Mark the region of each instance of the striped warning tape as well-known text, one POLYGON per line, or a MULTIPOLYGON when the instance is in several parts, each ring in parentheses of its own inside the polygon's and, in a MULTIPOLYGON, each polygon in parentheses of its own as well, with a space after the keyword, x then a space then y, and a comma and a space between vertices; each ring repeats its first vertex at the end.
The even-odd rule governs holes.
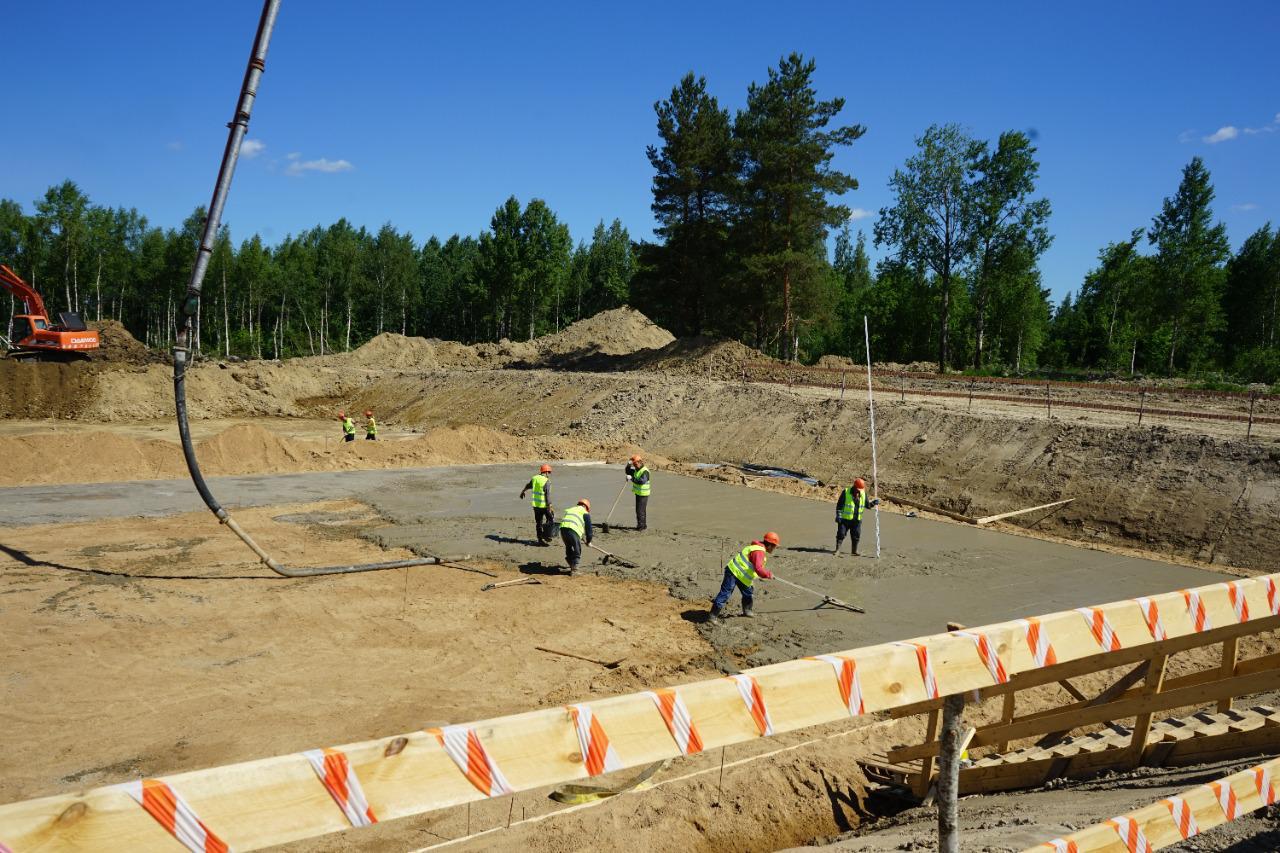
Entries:
POLYGON ((909 648, 914 651, 921 676, 926 696, 931 699, 937 699, 941 696, 936 676, 933 668, 928 647, 925 643, 911 642, 896 642, 892 644, 909 648))
POLYGON ((1280 757, 1217 780, 1189 789, 1127 814, 1081 830, 1065 838, 1058 838, 1024 852, 1043 851, 1048 848, 1058 851, 1108 851, 1116 849, 1116 838, 1132 853, 1141 853, 1170 846, 1237 818, 1246 813, 1276 803, 1277 795, 1271 781, 1273 774, 1280 770, 1280 757))
POLYGON ((855 660, 851 658, 829 655, 818 655, 811 659, 828 662, 834 669, 841 698, 852 716, 865 714, 865 705, 855 660))
POLYGON ((1235 581, 1225 583, 1228 592, 1228 596, 1236 616, 1237 622, 1242 623, 1249 621, 1249 611, 1248 604, 1240 583, 1235 581))
POLYGON ((1082 607, 1075 609, 1085 620, 1095 640, 1104 651, 1117 651, 1123 647, 1104 609, 1099 607, 1082 607))
POLYGON ((1041 668, 1056 665, 1058 661, 1056 653, 1046 630, 1038 618, 1017 619, 1015 623, 1022 627, 1026 641, 1036 666, 1041 668))
POLYGON ((736 683, 739 692, 761 735, 765 736, 774 735, 773 724, 763 698, 759 684, 754 677, 744 674, 736 674, 729 677, 736 683))
POLYGON ((970 638, 974 643, 980 658, 997 684, 1008 683, 1009 677, 996 649, 993 648, 987 635, 979 632, 963 631, 957 631, 956 634, 970 638))
POLYGON ((1196 632, 1202 632, 1212 627, 1206 608, 1200 596, 1199 590, 1180 590, 1187 608, 1188 615, 1192 621, 1193 627, 1196 632))
POLYGON ((1157 641, 1166 640, 1168 636, 1161 619, 1157 603, 1153 599, 1144 597, 1134 599, 1141 612, 1152 638, 1157 641))
POLYGON ((622 765, 598 719, 587 704, 575 704, 567 708, 573 719, 580 746, 584 765, 590 777, 622 769, 622 765))
POLYGON ((309 750, 303 753, 322 783, 353 827, 369 826, 377 822, 377 818, 369 805, 357 775, 343 752, 337 749, 309 750))
POLYGON ((647 691, 647 695, 651 697, 682 754, 690 755, 703 751, 703 741, 691 718, 687 707, 677 691, 673 689, 661 689, 654 691, 647 691))
POLYGON ((489 798, 514 792, 499 768, 483 746, 475 729, 459 725, 427 729, 428 733, 433 735, 449 756, 477 790, 489 798))
POLYGON ((184 799, 165 782, 154 779, 144 779, 117 786, 133 799, 172 836, 192 853, 227 853, 232 849, 208 828, 184 799))
POLYGON ((1280 615, 1280 590, 1278 590, 1276 581, 1272 576, 1265 579, 1266 594, 1268 605, 1272 615, 1280 615))

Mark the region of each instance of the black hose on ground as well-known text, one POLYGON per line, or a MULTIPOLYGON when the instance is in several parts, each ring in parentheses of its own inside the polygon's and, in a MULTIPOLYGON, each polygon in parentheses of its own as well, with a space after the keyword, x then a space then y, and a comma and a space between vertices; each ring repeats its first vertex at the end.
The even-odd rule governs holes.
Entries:
POLYGON ((212 493, 201 471, 191 439, 185 391, 185 374, 191 355, 189 343, 193 320, 199 309, 202 284, 213 249, 241 146, 245 137, 259 81, 265 70, 265 58, 281 0, 265 0, 234 117, 228 125, 229 133, 195 261, 189 281, 173 350, 175 406, 183 454, 193 483, 205 504, 221 523, 226 525, 276 574, 290 578, 384 570, 446 562, 442 558, 433 557, 369 564, 325 567, 291 568, 279 564, 245 531, 239 526, 212 493))

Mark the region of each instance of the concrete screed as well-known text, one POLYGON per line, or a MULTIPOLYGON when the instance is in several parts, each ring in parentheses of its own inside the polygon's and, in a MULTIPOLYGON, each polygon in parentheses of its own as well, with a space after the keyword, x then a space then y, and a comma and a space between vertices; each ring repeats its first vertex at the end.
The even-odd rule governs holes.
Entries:
MULTIPOLYGON (((875 560, 872 511, 863 521, 862 557, 834 556, 834 501, 829 503, 656 471, 648 532, 634 532, 633 498, 626 488, 606 534, 599 529, 625 480, 620 466, 559 462, 552 477, 554 504, 561 511, 583 496, 592 499, 597 544, 640 566, 639 570, 600 564, 598 552, 586 551, 582 569, 661 583, 690 604, 685 617, 700 623, 730 554, 767 530, 777 530, 783 542, 768 563, 781 576, 865 608, 866 615, 824 605, 816 597, 765 580, 757 581, 756 618, 701 625, 715 647, 750 665, 935 633, 951 620, 974 626, 1214 582, 1217 573, 966 526, 881 512, 882 556, 875 560)), ((338 497, 361 499, 374 505, 392 524, 372 534, 379 543, 435 554, 467 554, 517 563, 525 574, 550 574, 565 565, 558 541, 549 548, 535 547, 531 508, 516 496, 537 466, 520 464, 214 478, 213 491, 230 506, 259 505, 338 497)), ((0 504, 0 524, 24 524, 117 516, 166 515, 200 507, 194 488, 177 480, 96 485, 90 498, 76 485, 6 489, 0 504)), ((527 587, 522 595, 543 595, 548 587, 527 587)), ((599 614, 608 615, 609 600, 599 601, 599 614)))

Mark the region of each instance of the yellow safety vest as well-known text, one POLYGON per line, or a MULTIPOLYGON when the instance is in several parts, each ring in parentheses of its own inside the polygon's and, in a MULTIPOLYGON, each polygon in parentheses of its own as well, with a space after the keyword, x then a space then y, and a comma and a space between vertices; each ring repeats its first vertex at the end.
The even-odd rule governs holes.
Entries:
POLYGON ((533 508, 546 508, 548 504, 546 497, 546 485, 549 479, 548 477, 542 474, 536 474, 531 478, 532 490, 532 497, 531 504, 533 508))
POLYGON ((844 490, 845 501, 840 511, 840 518, 849 521, 858 521, 862 519, 866 504, 866 490, 857 491, 857 499, 854 498, 854 491, 851 487, 844 490))
POLYGON ((367 419, 366 428, 367 434, 376 436, 378 431, 375 419, 372 416, 367 419))
POLYGON ((348 417, 343 420, 342 427, 344 434, 354 435, 355 431, 355 425, 353 419, 348 417))
POLYGON ((752 544, 745 547, 728 562, 727 567, 742 584, 748 587, 752 586, 757 575, 750 559, 750 554, 757 551, 765 552, 765 558, 767 562, 767 551, 763 545, 752 544))
POLYGON ((645 474, 649 473, 647 467, 643 467, 633 472, 632 477, 632 488, 634 496, 649 496, 651 482, 637 483, 635 479, 645 474))
POLYGON ((585 508, 579 505, 576 505, 564 511, 560 527, 562 529, 567 528, 573 531, 581 538, 585 538, 585 524, 584 517, 587 512, 585 508))

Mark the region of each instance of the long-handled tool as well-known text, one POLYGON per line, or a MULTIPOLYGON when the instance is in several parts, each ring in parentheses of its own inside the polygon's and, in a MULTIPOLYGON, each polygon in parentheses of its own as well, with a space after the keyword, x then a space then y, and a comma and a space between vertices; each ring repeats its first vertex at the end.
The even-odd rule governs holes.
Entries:
POLYGON ((620 489, 605 520, 601 525, 603 532, 610 532, 610 521, 615 510, 619 502, 629 483, 624 483, 620 489))
POLYGON ((616 669, 626 658, 619 659, 614 661, 604 661, 568 652, 539 646, 535 646, 534 649, 551 654, 572 658, 593 663, 608 669, 616 669))
POLYGON ((527 577, 529 576, 506 581, 490 583, 483 585, 480 591, 487 591, 498 588, 523 584, 541 584, 540 580, 534 577, 527 577))
POLYGON ((809 588, 782 578, 775 574, 772 579, 782 583, 819 597, 821 598, 823 603, 844 608, 857 613, 865 613, 865 610, 855 605, 850 604, 832 596, 809 588))
POLYGON ((639 568, 639 566, 615 555, 593 544, 588 544, 588 547, 601 553, 604 554, 603 563, 607 564, 611 561, 621 566, 634 569, 639 568))

